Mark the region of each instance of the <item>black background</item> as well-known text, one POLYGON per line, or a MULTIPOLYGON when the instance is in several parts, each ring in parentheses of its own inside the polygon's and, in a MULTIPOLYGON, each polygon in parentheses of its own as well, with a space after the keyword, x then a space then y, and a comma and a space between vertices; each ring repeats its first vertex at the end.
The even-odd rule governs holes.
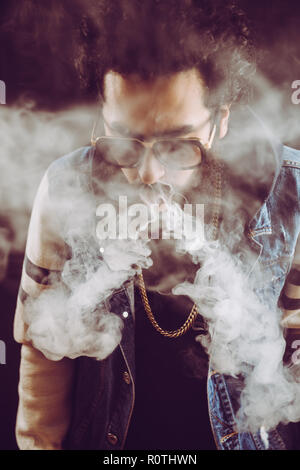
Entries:
MULTIPOLYGON (((18 103, 20 98, 34 97, 38 108, 47 109, 62 109, 68 105, 79 103, 83 100, 73 66, 69 59, 71 43, 69 37, 73 25, 74 15, 71 1, 45 0, 41 1, 23 0, 0 0, 0 58, 0 77, 7 85, 6 106, 12 106, 18 103), (58 22, 62 4, 67 12, 62 23, 58 22)), ((295 80, 300 80, 300 0, 240 0, 240 4, 246 11, 252 22, 259 60, 258 67, 273 85, 283 93, 286 108, 295 107, 291 102, 291 83, 295 80)), ((0 449, 12 450, 17 448, 14 436, 15 419, 17 404, 17 392, 20 346, 14 342, 12 335, 13 318, 20 276, 23 253, 11 253, 7 275, 0 285, 0 304, 1 308, 0 337, 6 343, 6 365, 0 365, 0 449)), ((296 136, 290 144, 300 149, 300 139, 296 136)))

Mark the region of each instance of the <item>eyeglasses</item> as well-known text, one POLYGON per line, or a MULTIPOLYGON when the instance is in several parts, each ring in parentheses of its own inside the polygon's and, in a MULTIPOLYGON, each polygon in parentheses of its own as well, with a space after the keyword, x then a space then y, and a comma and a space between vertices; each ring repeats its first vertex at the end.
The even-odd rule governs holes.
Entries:
POLYGON ((216 125, 214 125, 208 142, 204 144, 199 138, 167 138, 157 139, 151 142, 147 142, 134 138, 103 136, 95 138, 92 136, 91 142, 101 157, 109 164, 122 168, 138 168, 141 164, 146 154, 151 150, 156 158, 164 167, 175 170, 186 170, 193 169, 201 165, 206 160, 206 151, 211 148, 212 143, 216 130, 216 125))

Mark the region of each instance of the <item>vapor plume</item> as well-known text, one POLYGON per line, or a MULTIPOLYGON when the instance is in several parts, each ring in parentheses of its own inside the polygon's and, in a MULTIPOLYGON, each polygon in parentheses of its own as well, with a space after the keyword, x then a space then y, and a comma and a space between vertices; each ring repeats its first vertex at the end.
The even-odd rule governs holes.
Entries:
MULTIPOLYGON (((157 291, 169 290, 176 283, 172 294, 189 296, 196 303, 208 326, 209 337, 199 338, 209 354, 212 366, 220 372, 236 378, 243 377, 243 386, 237 418, 240 428, 255 431, 262 426, 267 430, 282 422, 300 420, 300 385, 282 363, 284 348, 283 332, 280 324, 281 312, 277 305, 277 293, 268 298, 260 297, 259 290, 264 274, 255 263, 255 256, 244 244, 244 226, 262 205, 277 171, 276 146, 250 110, 246 121, 245 110, 235 111, 230 138, 218 145, 217 153, 226 167, 225 187, 227 196, 222 202, 223 218, 221 224, 219 241, 206 240, 203 246, 193 249, 181 243, 165 242, 164 255, 176 261, 177 267, 182 260, 183 270, 174 275, 158 265, 157 274, 162 273, 152 284, 157 291), (191 279, 188 275, 190 265, 194 266, 195 278, 191 279), (243 127, 234 128, 239 121, 243 127)), ((146 270, 160 259, 160 251, 143 239, 109 241, 101 245, 95 235, 96 204, 90 194, 74 192, 75 175, 71 175, 70 184, 64 187, 65 200, 58 200, 56 215, 65 214, 60 235, 71 248, 71 256, 63 267, 62 282, 45 289, 39 297, 28 301, 25 320, 28 324, 28 339, 50 359, 55 360, 65 357, 74 358, 84 354, 102 360, 117 346, 122 336, 122 321, 106 304, 107 298, 127 280, 133 279, 138 269, 146 270)), ((3 253, 2 278, 10 249, 23 251, 32 205, 42 174, 54 159, 88 143, 95 109, 75 108, 57 113, 42 113, 26 108, 1 108, 1 157, 0 162, 2 226, 0 248, 3 253)), ((276 127, 278 136, 284 141, 297 139, 298 125, 289 126, 280 119, 281 95, 259 76, 256 84, 258 98, 254 109, 270 117, 270 128, 276 127)), ((119 174, 103 174, 104 181, 97 187, 99 202, 110 201, 115 202, 121 193, 134 200, 136 187, 126 184, 119 174)), ((190 200, 198 202, 196 184, 190 200)), ((205 184, 199 192, 205 193, 205 184)))

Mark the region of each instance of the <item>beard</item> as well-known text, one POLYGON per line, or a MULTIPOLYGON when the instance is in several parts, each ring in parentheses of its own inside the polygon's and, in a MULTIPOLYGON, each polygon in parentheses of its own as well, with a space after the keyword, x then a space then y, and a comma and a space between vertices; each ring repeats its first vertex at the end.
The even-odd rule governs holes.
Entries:
MULTIPOLYGON (((150 185, 140 184, 138 193, 141 200, 147 204, 160 204, 161 217, 164 211, 177 204, 183 212, 185 203, 196 207, 196 204, 204 205, 204 219, 205 231, 208 239, 210 233, 213 215, 215 209, 214 200, 215 176, 213 170, 213 165, 205 164, 194 172, 188 186, 184 187, 164 181, 160 181, 150 185)), ((186 250, 182 249, 182 245, 179 240, 176 240, 172 237, 166 240, 163 237, 162 230, 160 230, 157 239, 151 239, 149 244, 152 254, 153 265, 144 272, 144 277, 148 290, 155 291, 165 295, 171 295, 172 288, 178 284, 185 281, 192 282, 199 267, 198 265, 194 263, 190 255, 186 250)), ((195 213, 194 207, 192 207, 192 213, 195 213)))
POLYGON ((214 189, 214 177, 212 165, 205 163, 202 167, 195 169, 188 182, 186 185, 178 184, 171 182, 166 178, 158 181, 152 184, 144 184, 140 182, 135 184, 138 196, 141 201, 147 204, 154 204, 165 205, 178 204, 182 210, 185 204, 204 204, 209 205, 212 200, 214 189))

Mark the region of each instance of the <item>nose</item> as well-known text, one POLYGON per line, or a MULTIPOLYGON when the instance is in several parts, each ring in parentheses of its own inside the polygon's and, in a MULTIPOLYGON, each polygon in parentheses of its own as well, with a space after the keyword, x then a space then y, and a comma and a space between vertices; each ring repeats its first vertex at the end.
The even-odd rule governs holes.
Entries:
POLYGON ((165 169, 154 155, 152 149, 147 149, 141 164, 138 170, 139 176, 142 182, 146 184, 152 184, 156 182, 165 175, 165 169))

